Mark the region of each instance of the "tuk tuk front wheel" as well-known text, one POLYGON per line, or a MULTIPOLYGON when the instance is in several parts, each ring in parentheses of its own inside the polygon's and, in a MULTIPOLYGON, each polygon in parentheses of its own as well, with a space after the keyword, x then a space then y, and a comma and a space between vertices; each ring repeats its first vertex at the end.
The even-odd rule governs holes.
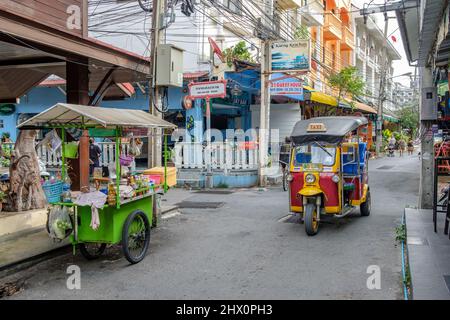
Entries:
POLYGON ((97 259, 102 255, 106 248, 106 244, 104 243, 80 243, 79 246, 80 251, 83 256, 88 260, 93 260, 97 259))
POLYGON ((131 213, 127 218, 124 224, 122 232, 122 247, 125 258, 132 264, 135 264, 143 260, 145 256, 149 246, 150 236, 150 225, 149 220, 146 214, 143 211, 137 210, 131 213))
POLYGON ((305 212, 304 217, 305 225, 305 229, 308 236, 313 236, 317 234, 318 232, 319 226, 319 222, 317 219, 316 209, 316 205, 311 203, 305 205, 305 212))
POLYGON ((370 188, 367 192, 366 199, 366 201, 360 205, 360 210, 361 216, 369 216, 371 211, 371 203, 370 188))

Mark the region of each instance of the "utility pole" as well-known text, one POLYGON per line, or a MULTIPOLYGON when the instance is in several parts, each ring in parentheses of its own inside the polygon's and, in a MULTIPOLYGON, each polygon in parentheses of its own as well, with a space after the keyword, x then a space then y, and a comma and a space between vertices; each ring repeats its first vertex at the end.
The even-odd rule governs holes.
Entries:
MULTIPOLYGON (((387 80, 386 74, 388 66, 388 60, 386 56, 386 60, 382 67, 380 80, 380 84, 378 102, 377 122, 376 125, 376 151, 377 155, 380 155, 382 144, 382 134, 383 112, 383 106, 385 98, 386 84, 387 80)), ((387 13, 385 13, 384 37, 387 42, 389 16, 388 18, 387 13)), ((388 49, 384 48, 385 53, 387 57, 387 50, 388 49)))
MULTIPOLYGON (((161 21, 162 15, 165 11, 165 0, 153 0, 152 11, 151 47, 150 66, 150 73, 151 71, 149 86, 149 113, 158 117, 162 117, 162 114, 154 106, 159 104, 159 94, 158 87, 156 84, 156 64, 157 48, 163 37, 163 31, 161 28, 161 21)), ((148 167, 150 168, 158 166, 161 166, 162 150, 162 129, 150 129, 148 133, 152 134, 148 137, 148 167)), ((153 197, 152 205, 154 214, 152 224, 153 227, 157 227, 161 217, 161 212, 159 204, 159 196, 155 194, 153 197)))
POLYGON ((258 173, 259 177, 259 185, 263 188, 266 184, 266 171, 269 141, 270 115, 270 90, 269 86, 270 66, 270 39, 268 31, 272 26, 273 22, 273 0, 264 0, 264 11, 267 16, 263 16, 261 20, 263 29, 262 33, 261 48, 261 102, 260 119, 259 142, 259 169, 258 173))
MULTIPOLYGON (((156 83, 156 66, 157 48, 163 39, 164 35, 164 31, 161 27, 161 19, 165 10, 166 3, 165 0, 153 0, 152 5, 152 18, 151 41, 151 48, 150 69, 151 71, 149 87, 149 113, 158 117, 162 117, 162 115, 155 107, 155 105, 159 105, 160 100, 159 89, 156 83)), ((148 139, 148 166, 150 167, 161 166, 162 150, 162 129, 151 129, 151 135, 148 139)))

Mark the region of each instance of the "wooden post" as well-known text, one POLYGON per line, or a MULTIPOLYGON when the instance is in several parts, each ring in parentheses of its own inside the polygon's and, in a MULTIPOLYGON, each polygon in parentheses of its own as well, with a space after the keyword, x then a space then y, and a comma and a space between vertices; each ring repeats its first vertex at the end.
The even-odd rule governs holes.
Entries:
MULTIPOLYGON (((89 105, 89 76, 88 59, 81 58, 74 62, 66 62, 66 71, 67 103, 85 105, 89 105)), ((71 179, 71 186, 72 190, 89 191, 89 141, 88 132, 85 130, 79 144, 79 159, 72 159, 68 161, 69 171, 68 173, 71 179)))
POLYGON ((89 175, 89 135, 88 130, 83 130, 83 134, 79 141, 79 156, 80 172, 79 176, 80 182, 80 192, 90 192, 89 175))

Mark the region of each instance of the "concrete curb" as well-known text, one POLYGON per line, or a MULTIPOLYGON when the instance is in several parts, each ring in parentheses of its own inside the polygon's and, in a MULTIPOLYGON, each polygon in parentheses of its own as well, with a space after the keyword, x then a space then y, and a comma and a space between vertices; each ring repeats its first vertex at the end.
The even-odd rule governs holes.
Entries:
POLYGON ((40 209, 23 212, 4 212, 0 213, 0 237, 26 231, 31 229, 45 226, 47 219, 47 208, 42 208, 44 209, 40 209))

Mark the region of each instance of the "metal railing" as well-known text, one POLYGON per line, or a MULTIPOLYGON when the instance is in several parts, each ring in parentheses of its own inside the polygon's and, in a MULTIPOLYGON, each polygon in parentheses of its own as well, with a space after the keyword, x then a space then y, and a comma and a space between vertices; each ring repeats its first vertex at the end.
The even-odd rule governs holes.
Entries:
POLYGON ((245 148, 246 143, 218 142, 212 142, 210 146, 206 147, 201 143, 180 142, 175 144, 173 160, 177 168, 190 169, 205 169, 207 164, 211 164, 212 169, 227 170, 237 170, 241 169, 245 170, 258 169, 258 148, 245 148))

